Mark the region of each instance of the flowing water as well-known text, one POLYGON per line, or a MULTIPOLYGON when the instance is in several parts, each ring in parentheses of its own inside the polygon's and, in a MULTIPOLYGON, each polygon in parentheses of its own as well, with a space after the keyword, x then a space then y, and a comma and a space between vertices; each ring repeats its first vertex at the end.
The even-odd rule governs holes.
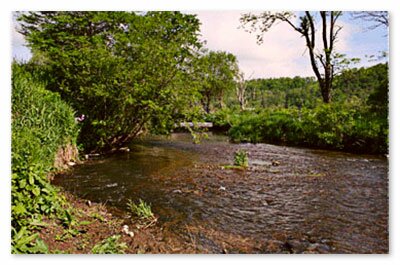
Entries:
POLYGON ((358 155, 336 152, 260 144, 233 144, 228 142, 226 137, 213 135, 199 145, 193 144, 189 134, 174 134, 170 137, 151 137, 136 141, 129 146, 131 152, 117 154, 87 162, 74 168, 70 174, 57 177, 54 182, 77 195, 88 200, 105 203, 124 211, 129 198, 136 201, 140 198, 152 205, 153 212, 159 217, 159 225, 166 237, 176 237, 184 244, 190 243, 198 252, 207 253, 388 253, 388 163, 385 157, 358 155), (224 169, 222 165, 232 165, 235 150, 247 150, 249 158, 249 170, 224 169))

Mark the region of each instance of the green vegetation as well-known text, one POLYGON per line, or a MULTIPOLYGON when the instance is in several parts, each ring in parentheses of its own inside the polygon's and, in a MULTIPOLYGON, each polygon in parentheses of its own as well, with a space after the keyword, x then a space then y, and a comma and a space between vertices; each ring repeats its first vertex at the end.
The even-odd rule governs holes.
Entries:
POLYGON ((40 68, 47 83, 46 89, 56 92, 77 111, 78 115, 84 114, 87 118, 83 121, 79 141, 87 151, 109 149, 124 144, 146 130, 159 133, 169 133, 177 120, 187 120, 186 117, 192 117, 199 108, 194 107, 195 101, 200 95, 197 91, 197 81, 194 77, 197 64, 193 64, 198 55, 201 44, 198 37, 200 23, 194 15, 188 15, 177 12, 31 12, 20 16, 23 34, 25 35, 34 55, 31 61, 32 67, 40 68))
POLYGON ((242 170, 246 170, 248 167, 248 155, 246 151, 244 150, 237 150, 234 155, 234 164, 232 165, 225 165, 221 167, 224 169, 229 169, 242 170))
POLYGON ((314 109, 305 109, 299 110, 295 108, 286 109, 264 110, 257 113, 242 113, 239 117, 239 121, 233 125, 229 132, 230 137, 235 141, 256 143, 261 142, 280 144, 287 144, 332 149, 347 150, 352 152, 381 153, 387 152, 388 142, 388 135, 387 120, 377 119, 366 111, 356 106, 346 109, 342 106, 337 104, 323 104, 314 109))
POLYGON ((339 73, 343 66, 359 60, 357 58, 348 60, 343 55, 336 52, 336 44, 338 40, 338 34, 342 27, 338 26, 337 22, 344 12, 340 11, 326 11, 314 12, 306 11, 299 14, 287 11, 281 12, 275 12, 268 11, 257 14, 250 13, 242 15, 240 20, 243 27, 249 25, 249 32, 257 32, 257 41, 259 44, 263 42, 264 33, 268 32, 271 27, 281 22, 285 23, 304 38, 309 55, 311 67, 315 75, 320 90, 320 94, 324 103, 330 103, 332 98, 332 86, 335 74, 339 73), (324 48, 320 51, 316 46, 316 40, 320 37, 324 48), (317 34, 317 22, 321 22, 322 34, 317 34), (293 23, 293 18, 298 17, 297 23, 293 23))
POLYGON ((121 236, 119 235, 114 235, 110 237, 105 239, 101 242, 97 244, 93 247, 92 252, 94 254, 124 254, 127 247, 128 246, 124 243, 118 242, 121 236))
MULTIPOLYGON (((230 126, 228 134, 234 141, 245 142, 262 142, 287 144, 323 148, 343 150, 365 153, 387 153, 388 147, 388 69, 387 64, 379 64, 369 68, 351 69, 344 72, 334 80, 335 88, 333 95, 335 102, 329 104, 325 104, 318 100, 318 96, 305 92, 314 85, 310 82, 300 82, 301 78, 285 79, 250 80, 250 88, 255 88, 255 84, 259 84, 258 93, 268 93, 269 87, 273 91, 279 91, 281 96, 270 99, 270 107, 261 108, 257 107, 250 111, 232 112, 223 111, 215 116, 226 115, 225 119, 230 126), (287 101, 288 95, 292 95, 293 90, 304 91, 291 99, 291 101, 287 101), (298 87, 292 84, 296 82, 300 85, 298 87)), ((259 100, 252 101, 254 91, 249 89, 248 94, 249 105, 258 106, 259 100)))
POLYGON ((239 150, 235 152, 234 159, 234 165, 239 167, 246 168, 248 167, 248 156, 245 150, 239 150))
MULTIPOLYGON (((58 221, 66 231, 62 238, 78 235, 79 222, 67 202, 49 182, 47 175, 56 169, 54 165, 57 154, 71 146, 79 146, 86 152, 108 151, 117 148, 143 133, 170 134, 180 122, 213 122, 215 128, 226 132, 233 141, 242 142, 285 144, 361 152, 387 154, 388 147, 388 63, 380 64, 367 68, 349 69, 350 60, 334 53, 333 45, 314 55, 313 44, 308 45, 311 61, 315 55, 323 62, 324 69, 313 69, 316 77, 277 78, 245 80, 239 69, 235 55, 226 52, 205 50, 199 36, 200 23, 196 16, 177 12, 24 12, 19 15, 22 31, 34 55, 29 62, 12 64, 12 239, 12 253, 48 253, 48 248, 36 233, 44 226, 43 217, 58 221), (325 79, 320 70, 328 73, 325 79), (332 67, 341 71, 327 71, 332 67)), ((139 199, 139 204, 128 202, 129 209, 145 227, 157 221, 148 204, 139 199)), ((112 236, 93 248, 93 253, 123 253, 124 245, 118 242, 119 236, 112 236)), ((300 32, 306 40, 315 34, 311 26, 314 22, 307 14, 301 18, 300 32)), ((234 165, 224 168, 246 168, 248 164, 247 153, 238 150, 234 158, 234 165)), ((283 13, 275 18, 268 13, 266 19, 273 24, 280 20, 285 22, 293 14, 283 13)), ((196 128, 190 128, 195 144, 206 134, 196 128)), ((321 19, 340 17, 340 13, 320 12, 321 19)), ((243 23, 250 22, 258 17, 243 17, 243 23)), ((105 219, 94 212, 92 218, 105 219)), ((76 157, 67 158, 74 162, 76 157)))
POLYGON ((143 201, 144 200, 139 199, 139 204, 135 204, 133 201, 129 200, 127 204, 129 211, 133 214, 139 218, 143 220, 151 220, 155 218, 150 205, 143 201))
POLYGON ((215 52, 211 51, 199 57, 199 78, 201 82, 200 92, 201 94, 201 101, 203 108, 206 113, 210 113, 211 110, 221 108, 225 106, 224 101, 224 97, 227 92, 234 91, 236 87, 236 81, 239 71, 238 63, 236 57, 232 54, 224 52, 215 52))
POLYGON ((62 101, 58 95, 45 89, 43 84, 37 81, 37 77, 27 71, 23 65, 13 63, 12 68, 12 189, 12 253, 36 253, 45 251, 44 243, 38 239, 35 230, 41 226, 43 215, 63 214, 62 206, 65 202, 57 193, 56 189, 48 182, 47 175, 52 169, 57 151, 60 147, 69 144, 75 144, 78 131, 74 118, 74 113, 71 107, 62 101))

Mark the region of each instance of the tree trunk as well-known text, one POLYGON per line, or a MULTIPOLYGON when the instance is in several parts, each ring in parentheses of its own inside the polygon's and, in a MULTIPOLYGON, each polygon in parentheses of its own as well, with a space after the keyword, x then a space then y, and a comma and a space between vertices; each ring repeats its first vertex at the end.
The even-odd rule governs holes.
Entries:
POLYGON ((243 110, 244 110, 246 106, 246 100, 245 96, 246 86, 244 78, 243 73, 239 75, 239 80, 237 83, 237 88, 236 86, 237 91, 236 92, 238 100, 240 105, 240 109, 243 110))

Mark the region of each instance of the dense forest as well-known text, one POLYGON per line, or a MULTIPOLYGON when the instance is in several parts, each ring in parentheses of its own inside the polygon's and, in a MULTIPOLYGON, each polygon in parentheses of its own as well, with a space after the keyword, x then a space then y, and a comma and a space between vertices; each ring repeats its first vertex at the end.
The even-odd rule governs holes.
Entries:
POLYGON ((71 226, 71 212, 66 201, 48 181, 48 174, 56 169, 57 154, 65 157, 64 162, 79 161, 79 155, 117 150, 139 136, 145 134, 170 134, 181 121, 213 122, 214 128, 227 134, 233 142, 271 143, 340 150, 359 153, 388 154, 388 63, 380 63, 368 68, 346 67, 332 78, 332 90, 328 102, 324 99, 319 81, 314 77, 274 78, 244 80, 235 55, 224 51, 209 51, 199 37, 200 22, 196 16, 177 12, 21 12, 18 18, 21 27, 20 32, 24 35, 33 55, 29 62, 12 62, 12 253, 45 253, 47 248, 34 231, 41 229, 43 216, 52 216, 61 220, 67 229, 71 226))

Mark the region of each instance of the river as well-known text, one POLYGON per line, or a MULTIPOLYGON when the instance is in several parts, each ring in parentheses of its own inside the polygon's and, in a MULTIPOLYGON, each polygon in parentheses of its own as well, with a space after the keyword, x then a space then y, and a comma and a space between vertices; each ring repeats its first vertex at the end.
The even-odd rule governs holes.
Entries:
POLYGON ((152 205, 153 212, 159 217, 158 225, 165 237, 174 237, 184 245, 190 243, 200 253, 389 253, 388 212, 389 205, 388 192, 388 162, 386 157, 359 155, 337 152, 261 144, 231 144, 226 137, 210 134, 210 138, 197 145, 192 143, 190 134, 176 133, 168 137, 155 136, 137 140, 129 145, 130 151, 99 158, 74 167, 70 173, 55 177, 54 183, 84 199, 105 203, 124 213, 129 198, 136 201, 140 198, 152 205), (224 169, 222 165, 232 165, 235 150, 247 150, 249 161, 249 170, 224 169))

